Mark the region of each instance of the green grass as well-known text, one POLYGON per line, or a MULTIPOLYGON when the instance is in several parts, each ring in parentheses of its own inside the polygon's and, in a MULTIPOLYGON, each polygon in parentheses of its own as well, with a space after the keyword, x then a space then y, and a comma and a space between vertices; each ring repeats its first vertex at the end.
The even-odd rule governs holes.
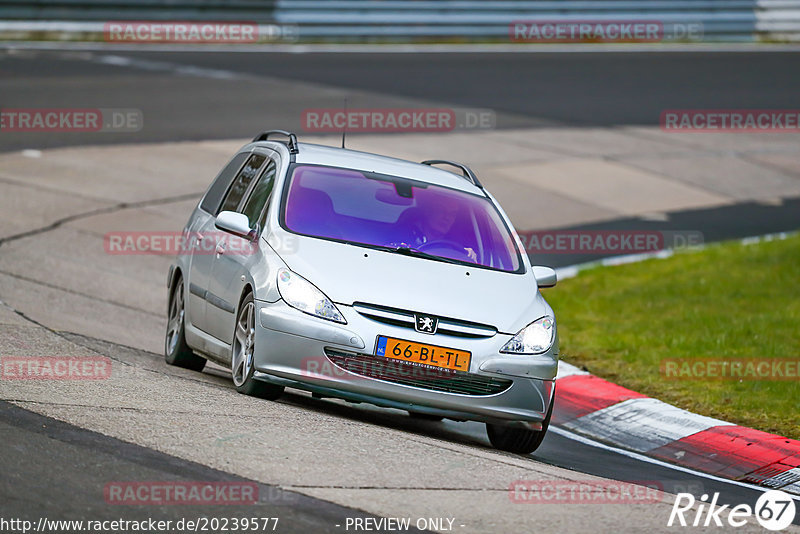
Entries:
POLYGON ((694 412, 800 440, 800 380, 784 381, 669 379, 661 373, 661 360, 672 358, 688 359, 773 358, 800 360, 800 235, 783 239, 742 246, 738 241, 710 246, 704 250, 679 253, 667 259, 654 259, 632 264, 588 269, 544 292, 558 319, 562 359, 618 384, 694 412))

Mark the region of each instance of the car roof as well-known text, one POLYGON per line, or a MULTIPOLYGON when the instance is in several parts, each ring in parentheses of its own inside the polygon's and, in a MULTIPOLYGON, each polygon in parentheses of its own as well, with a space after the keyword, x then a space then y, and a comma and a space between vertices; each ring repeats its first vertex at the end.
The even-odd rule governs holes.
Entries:
POLYGON ((326 165, 380 173, 399 177, 408 178, 484 196, 484 191, 474 185, 466 178, 461 175, 443 169, 388 156, 381 155, 349 149, 309 143, 298 143, 298 152, 295 156, 295 162, 300 163, 326 165))

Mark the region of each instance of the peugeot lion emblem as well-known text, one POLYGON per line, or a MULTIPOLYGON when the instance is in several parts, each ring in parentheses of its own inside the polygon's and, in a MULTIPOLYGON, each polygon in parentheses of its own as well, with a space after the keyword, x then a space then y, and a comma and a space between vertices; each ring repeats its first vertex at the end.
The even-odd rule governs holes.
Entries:
POLYGON ((415 314, 415 327, 416 331, 423 333, 430 334, 435 334, 438 326, 438 319, 435 317, 423 315, 415 314))

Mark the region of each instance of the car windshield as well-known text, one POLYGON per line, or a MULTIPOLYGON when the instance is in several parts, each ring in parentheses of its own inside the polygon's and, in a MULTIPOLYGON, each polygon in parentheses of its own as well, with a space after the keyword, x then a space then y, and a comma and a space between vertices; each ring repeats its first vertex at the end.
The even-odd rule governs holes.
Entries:
POLYGON ((298 164, 293 169, 282 216, 282 224, 287 230, 303 235, 349 242, 429 259, 468 264, 508 272, 518 272, 521 267, 521 259, 515 241, 497 210, 488 198, 423 182, 381 174, 326 166, 298 164))

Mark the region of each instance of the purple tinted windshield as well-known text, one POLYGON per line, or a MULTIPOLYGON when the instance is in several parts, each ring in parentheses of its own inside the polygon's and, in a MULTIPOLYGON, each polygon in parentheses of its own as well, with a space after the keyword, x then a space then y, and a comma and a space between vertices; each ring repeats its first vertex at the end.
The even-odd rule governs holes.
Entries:
POLYGON ((294 168, 286 200, 283 224, 288 230, 300 234, 390 248, 406 247, 435 256, 503 271, 514 272, 520 270, 520 257, 514 240, 499 214, 487 198, 456 190, 401 178, 346 169, 314 165, 299 165, 294 168))

